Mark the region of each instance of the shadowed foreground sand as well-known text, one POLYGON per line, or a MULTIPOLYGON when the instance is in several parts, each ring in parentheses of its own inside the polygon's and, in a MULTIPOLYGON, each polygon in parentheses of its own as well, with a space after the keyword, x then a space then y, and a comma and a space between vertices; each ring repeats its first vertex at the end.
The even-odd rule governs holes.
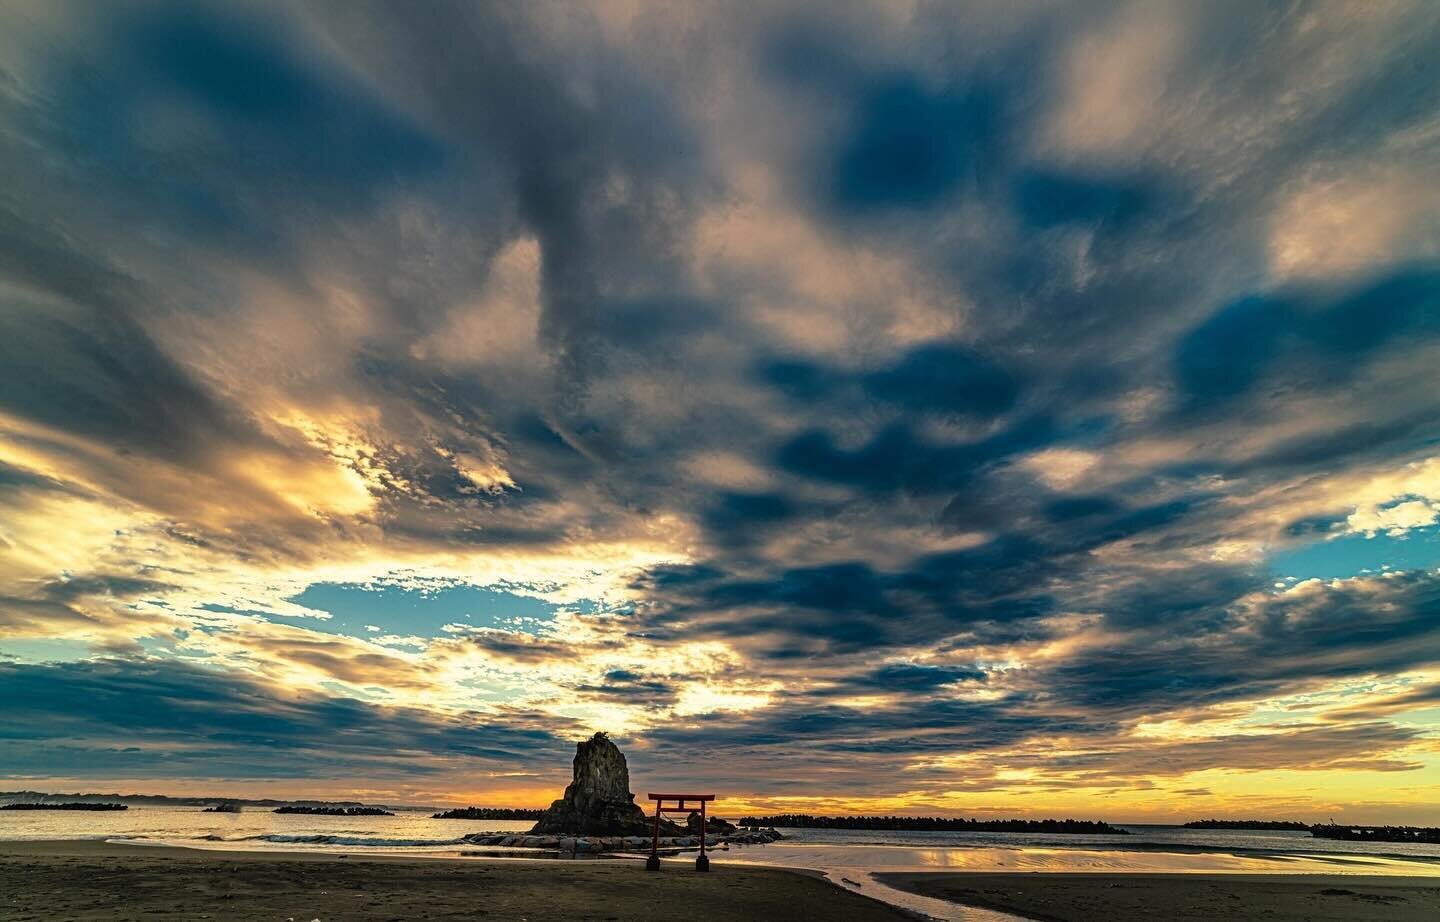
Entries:
POLYGON ((1264 920, 1271 922, 1369 922, 1384 920, 1431 922, 1440 918, 1440 877, 1381 877, 1294 875, 1125 874, 928 872, 924 873, 881 873, 874 876, 891 886, 930 897, 1018 914, 1042 922, 1077 922, 1100 919, 1106 922, 1150 922, 1154 920, 1264 920))
POLYGON ((709 874, 698 874, 681 865, 650 875, 639 861, 468 861, 229 852, 109 845, 98 842, 0 842, 0 920, 77 920, 234 919, 309 922, 376 922, 490 918, 498 920, 657 920, 701 916, 740 919, 826 919, 844 922, 890 922, 907 917, 874 901, 847 893, 817 878, 793 872, 727 866, 718 858, 709 874))

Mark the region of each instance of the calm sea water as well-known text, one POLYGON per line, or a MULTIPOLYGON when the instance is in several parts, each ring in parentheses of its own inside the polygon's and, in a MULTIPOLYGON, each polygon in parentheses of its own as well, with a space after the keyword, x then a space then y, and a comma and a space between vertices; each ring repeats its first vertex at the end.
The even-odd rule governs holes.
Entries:
MULTIPOLYGON (((1216 863, 1221 856, 1266 864, 1265 869, 1282 872, 1295 860, 1326 862, 1341 870, 1347 865, 1366 867, 1377 861, 1402 863, 1414 873, 1440 873, 1440 845, 1347 842, 1312 838, 1305 832, 1196 830, 1172 826, 1126 826, 1129 836, 1052 835, 1021 833, 928 832, 786 829, 787 840, 771 845, 733 848, 733 857, 749 861, 793 864, 807 855, 848 855, 857 865, 989 868, 1043 867, 1172 867, 1179 869, 1216 863)), ((132 807, 125 812, 0 811, 0 839, 94 839, 213 848, 346 851, 369 850, 409 853, 451 853, 468 846, 460 837, 475 832, 525 832, 532 824, 527 821, 432 820, 429 811, 397 810, 395 816, 334 817, 272 813, 259 807, 236 814, 206 813, 195 807, 132 807)))
POLYGON ((207 813, 198 807, 134 807, 122 812, 52 811, 0 811, 0 839, 42 840, 61 839, 126 840, 141 844, 168 844, 195 847, 287 850, 356 850, 364 847, 407 852, 451 851, 465 843, 459 837, 477 831, 526 832, 534 823, 526 821, 472 821, 431 819, 431 811, 397 811, 395 816, 336 817, 274 813, 262 808, 247 809, 237 814, 207 813))

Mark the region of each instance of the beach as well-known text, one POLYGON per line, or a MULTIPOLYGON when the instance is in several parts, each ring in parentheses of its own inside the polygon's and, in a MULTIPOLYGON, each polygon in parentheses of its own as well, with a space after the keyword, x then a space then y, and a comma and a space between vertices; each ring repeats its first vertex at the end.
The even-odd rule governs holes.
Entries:
POLYGON ((807 870, 731 863, 718 854, 709 874, 696 873, 690 856, 667 862, 660 874, 646 873, 640 861, 621 859, 563 860, 346 853, 338 851, 223 850, 82 840, 0 841, 0 920, 20 922, 47 920, 256 919, 378 922, 487 918, 502 920, 669 920, 698 911, 739 919, 798 918, 866 922, 914 918, 865 895, 894 900, 878 891, 888 888, 945 904, 909 903, 944 919, 1131 920, 1167 919, 1350 922, 1440 919, 1440 877, 1361 874, 1136 873, 889 871, 830 873, 832 883, 807 870), (861 880, 861 893, 846 890, 861 880))
MULTIPOLYGON (((669 863, 660 874, 647 873, 639 862, 623 860, 567 861, 223 851, 85 841, 0 842, 0 920, 148 920, 170 916, 188 919, 356 920, 363 922, 489 918, 508 920, 669 920, 703 907, 731 918, 815 918, 859 922, 905 919, 903 913, 803 872, 715 863, 710 874, 695 874, 688 858, 669 863)), ((1350 922, 1440 919, 1440 878, 1339 875, 910 872, 874 874, 876 881, 909 893, 1036 920, 1150 920, 1160 912, 1174 920, 1251 919, 1350 922)))
POLYGON ((527 832, 531 822, 435 820, 426 810, 396 807, 391 815, 338 816, 277 813, 261 809, 209 814, 194 806, 138 806, 123 812, 19 811, 0 814, 0 920, 180 918, 310 920, 526 919, 667 920, 698 911, 735 918, 897 919, 922 915, 946 922, 1013 922, 1018 919, 1182 919, 1355 920, 1440 918, 1440 846, 1317 839, 1298 831, 1188 829, 1170 826, 1128 826, 1123 836, 786 828, 777 843, 716 847, 709 875, 693 871, 694 851, 666 861, 661 874, 648 874, 637 857, 557 859, 555 850, 474 846, 476 834, 527 832))
POLYGON ((1168 920, 1233 920, 1264 919, 1270 922, 1372 922, 1379 920, 1429 922, 1440 917, 1440 878, 1335 875, 1129 874, 925 872, 875 874, 876 878, 890 886, 928 897, 1010 913, 1042 922, 1079 922, 1103 918, 1107 922, 1146 922, 1162 917, 1168 920))
POLYGON ((844 891, 815 876, 784 870, 729 866, 717 861, 708 875, 694 872, 692 858, 668 862, 660 873, 648 873, 639 860, 496 860, 201 850, 172 847, 111 844, 100 841, 0 841, 0 921, 85 920, 223 919, 370 922, 463 919, 659 922, 697 914, 738 919, 826 919, 841 922, 887 922, 908 918, 888 906, 844 891))

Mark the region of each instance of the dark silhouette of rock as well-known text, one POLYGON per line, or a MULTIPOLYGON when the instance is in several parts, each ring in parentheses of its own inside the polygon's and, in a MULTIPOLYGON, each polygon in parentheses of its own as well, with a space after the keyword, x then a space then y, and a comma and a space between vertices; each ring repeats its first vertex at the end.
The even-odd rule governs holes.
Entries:
POLYGON ((815 816, 803 814, 781 814, 762 817, 742 817, 739 822, 746 827, 763 826, 789 828, 822 828, 868 830, 957 831, 1017 832, 1025 833, 1130 835, 1129 831, 1100 821, 1066 819, 1024 820, 985 820, 944 817, 877 816, 815 816))
POLYGON ((546 812, 542 809, 520 808, 480 808, 471 806, 432 814, 433 819, 497 820, 537 820, 546 812))
POLYGON ((1228 820, 1208 819, 1210 820, 1193 821, 1183 824, 1184 828, 1188 828, 1212 830, 1283 830, 1306 831, 1310 828, 1307 824, 1296 821, 1236 820, 1228 820))
MULTIPOLYGON (((598 732, 589 740, 579 743, 573 765, 573 779, 561 799, 555 801, 531 830, 531 834, 561 834, 595 836, 645 835, 652 832, 653 823, 634 802, 634 794, 629 791, 628 767, 624 756, 604 732, 598 732)), ((674 824, 664 820, 661 825, 661 835, 676 835, 682 831, 674 824)))
POLYGON ((394 816, 392 812, 380 808, 370 807, 324 807, 302 806, 284 806, 271 811, 277 814, 294 814, 351 817, 360 816, 394 816))
POLYGON ((1409 827, 1405 826, 1365 827, 1354 827, 1345 825, 1331 824, 1317 824, 1309 827, 1312 837, 1354 841, 1386 842, 1440 844, 1440 827, 1409 827))
MULTIPOLYGON (((724 835, 732 835, 738 831, 738 827, 722 818, 706 816, 706 829, 707 835, 715 836, 724 835)), ((699 836, 701 819, 699 813, 693 811, 687 816, 686 829, 692 835, 699 836)))
POLYGON ((81 811, 123 811, 128 809, 128 805, 116 803, 68 802, 63 803, 49 802, 23 802, 0 805, 0 810, 58 810, 81 811))

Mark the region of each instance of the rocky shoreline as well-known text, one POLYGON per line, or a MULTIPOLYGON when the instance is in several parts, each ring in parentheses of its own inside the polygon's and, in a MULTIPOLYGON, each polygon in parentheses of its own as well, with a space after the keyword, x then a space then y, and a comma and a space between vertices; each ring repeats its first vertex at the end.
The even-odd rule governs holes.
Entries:
MULTIPOLYGON (((613 852, 628 853, 648 853, 652 846, 652 837, 638 835, 616 836, 583 836, 538 834, 471 833, 462 837, 468 843, 478 846, 533 849, 551 851, 564 855, 613 852)), ((723 835, 706 835, 707 848, 712 846, 766 844, 786 838, 776 830, 771 829, 746 829, 723 835)), ((699 835, 661 836, 658 841, 659 848, 670 852, 698 849, 700 842, 699 835)))

